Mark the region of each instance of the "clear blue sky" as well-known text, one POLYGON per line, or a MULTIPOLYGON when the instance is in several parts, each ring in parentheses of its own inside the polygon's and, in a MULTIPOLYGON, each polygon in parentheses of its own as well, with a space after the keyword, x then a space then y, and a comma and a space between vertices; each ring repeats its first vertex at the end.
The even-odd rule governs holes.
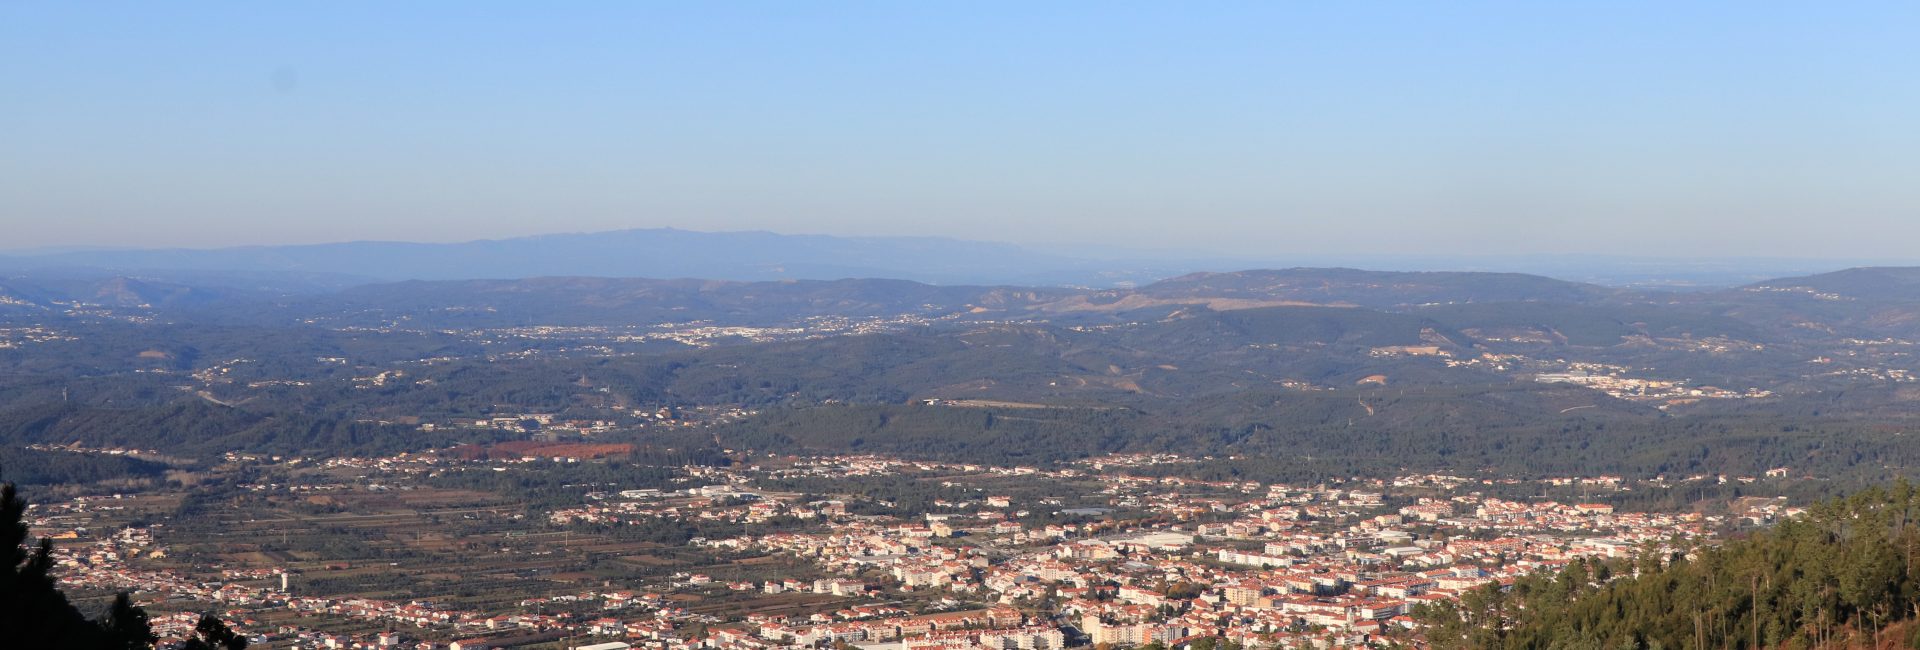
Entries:
POLYGON ((0 248, 70 245, 215 245, 379 239, 439 241, 636 227, 850 234, 933 234, 1017 242, 1069 242, 1271 255, 1302 253, 1609 253, 1916 258, 1920 214, 1920 3, 1444 2, 1071 3, 909 2, 407 2, 89 3, 17 1, 0 4, 0 248))

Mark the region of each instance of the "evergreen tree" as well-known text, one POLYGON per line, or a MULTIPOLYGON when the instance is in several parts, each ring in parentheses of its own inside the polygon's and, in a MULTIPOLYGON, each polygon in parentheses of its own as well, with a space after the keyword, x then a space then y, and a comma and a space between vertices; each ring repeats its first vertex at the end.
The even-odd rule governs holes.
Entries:
MULTIPOLYGON (((135 604, 127 592, 118 594, 100 621, 89 620, 59 590, 54 578, 51 540, 43 539, 29 547, 29 528, 25 521, 26 502, 11 482, 0 484, 0 635, 0 645, 9 648, 79 650, 150 650, 157 641, 146 612, 135 604)), ((202 637, 212 639, 218 644, 200 647, 241 650, 246 640, 235 635, 216 619, 208 617, 202 619, 202 637)))
POLYGON ((157 636, 152 632, 149 618, 144 609, 134 605, 129 594, 123 592, 118 594, 109 609, 103 624, 108 640, 108 647, 114 650, 144 650, 152 647, 157 640, 157 636))
POLYGON ((23 517, 27 504, 17 493, 16 487, 10 482, 0 486, 0 629, 7 632, 7 642, 25 648, 93 647, 99 645, 103 636, 100 628, 85 618, 56 587, 51 571, 53 564, 51 540, 43 539, 28 552, 28 528, 23 517))
POLYGON ((1491 585, 1468 592, 1457 602, 1423 607, 1417 613, 1434 648, 1742 648, 1883 646, 1882 630, 1920 614, 1920 535, 1913 513, 1920 512, 1920 495, 1904 483, 1890 490, 1872 489, 1810 508, 1808 514, 1745 538, 1666 557, 1648 551, 1635 560, 1573 562, 1556 575, 1537 574, 1520 579, 1505 593, 1491 585))
POLYGON ((246 639, 230 630, 221 620, 210 614, 203 614, 196 626, 194 636, 187 641, 181 650, 244 650, 248 644, 246 639))

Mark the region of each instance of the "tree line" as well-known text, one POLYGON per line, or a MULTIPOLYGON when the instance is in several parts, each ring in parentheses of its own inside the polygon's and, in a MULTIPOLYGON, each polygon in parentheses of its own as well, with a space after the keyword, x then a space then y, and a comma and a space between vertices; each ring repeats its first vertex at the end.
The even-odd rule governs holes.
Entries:
POLYGON ((1920 648, 1920 634, 1905 632, 1920 615, 1920 493, 1902 481, 1889 487, 1874 487, 1811 507, 1808 513, 1742 539, 1665 556, 1647 550, 1634 559, 1574 561, 1559 573, 1527 575, 1506 588, 1491 584, 1466 593, 1457 602, 1423 606, 1415 615, 1427 625, 1427 638, 1436 649, 1725 649, 1850 647, 1867 641, 1880 648, 1889 640, 1920 648), (1891 630, 1908 636, 1890 640, 1891 630))

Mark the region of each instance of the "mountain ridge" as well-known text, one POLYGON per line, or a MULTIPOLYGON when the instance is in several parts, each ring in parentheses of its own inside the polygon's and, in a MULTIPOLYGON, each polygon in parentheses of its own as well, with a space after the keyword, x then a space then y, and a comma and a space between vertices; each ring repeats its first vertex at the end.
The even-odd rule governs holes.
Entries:
POLYGON ((113 274, 199 281, 244 273, 247 285, 313 290, 399 280, 516 279, 547 276, 688 277, 739 280, 897 278, 936 284, 992 284, 1109 287, 1140 286, 1195 272, 1237 268, 1352 267, 1404 272, 1453 270, 1521 273, 1608 286, 1697 291, 1745 285, 1766 279, 1809 274, 1849 264, 1770 258, 1703 260, 1658 259, 1608 255, 1406 256, 1299 254, 1248 257, 1162 251, 1104 249, 1098 246, 1031 245, 931 236, 851 236, 753 231, 710 232, 669 228, 635 228, 597 232, 558 233, 453 242, 359 240, 331 243, 190 248, 45 248, 0 252, 0 274, 64 272, 71 274, 113 274))
POLYGON ((1011 244, 930 237, 853 237, 781 234, 764 231, 707 232, 660 228, 581 233, 564 233, 447 243, 364 241, 276 246, 264 245, 201 249, 173 248, 0 255, 0 271, 76 267, 126 271, 219 271, 340 274, 365 276, 384 281, 417 280, 510 279, 551 276, 680 277, 738 280, 833 279, 852 277, 887 277, 937 283, 972 281, 1055 283, 1097 279, 1112 266, 1033 251, 1011 244))

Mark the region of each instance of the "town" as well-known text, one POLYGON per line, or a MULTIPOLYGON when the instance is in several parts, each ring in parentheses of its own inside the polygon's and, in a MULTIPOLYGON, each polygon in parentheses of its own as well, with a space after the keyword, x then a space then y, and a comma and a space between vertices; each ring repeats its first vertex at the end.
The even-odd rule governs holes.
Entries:
POLYGON ((1109 456, 1053 468, 924 462, 876 456, 763 457, 681 467, 624 482, 607 459, 558 448, 531 455, 443 450, 375 458, 229 458, 197 487, 129 495, 80 496, 32 506, 28 523, 56 541, 63 588, 89 598, 129 589, 154 615, 161 636, 189 631, 196 611, 213 611, 268 648, 711 648, 856 647, 876 650, 1063 647, 1268 648, 1384 647, 1420 638, 1419 607, 1589 559, 1659 557, 1801 513, 1783 497, 1739 496, 1709 510, 1638 511, 1618 503, 1649 503, 1648 495, 1732 483, 1759 494, 1789 471, 1753 477, 1693 476, 1640 481, 1604 476, 1522 480, 1441 475, 1331 479, 1311 485, 1190 479, 1178 474, 1202 460, 1171 454, 1109 456), (594 482, 542 489, 555 476, 587 477, 594 482))

